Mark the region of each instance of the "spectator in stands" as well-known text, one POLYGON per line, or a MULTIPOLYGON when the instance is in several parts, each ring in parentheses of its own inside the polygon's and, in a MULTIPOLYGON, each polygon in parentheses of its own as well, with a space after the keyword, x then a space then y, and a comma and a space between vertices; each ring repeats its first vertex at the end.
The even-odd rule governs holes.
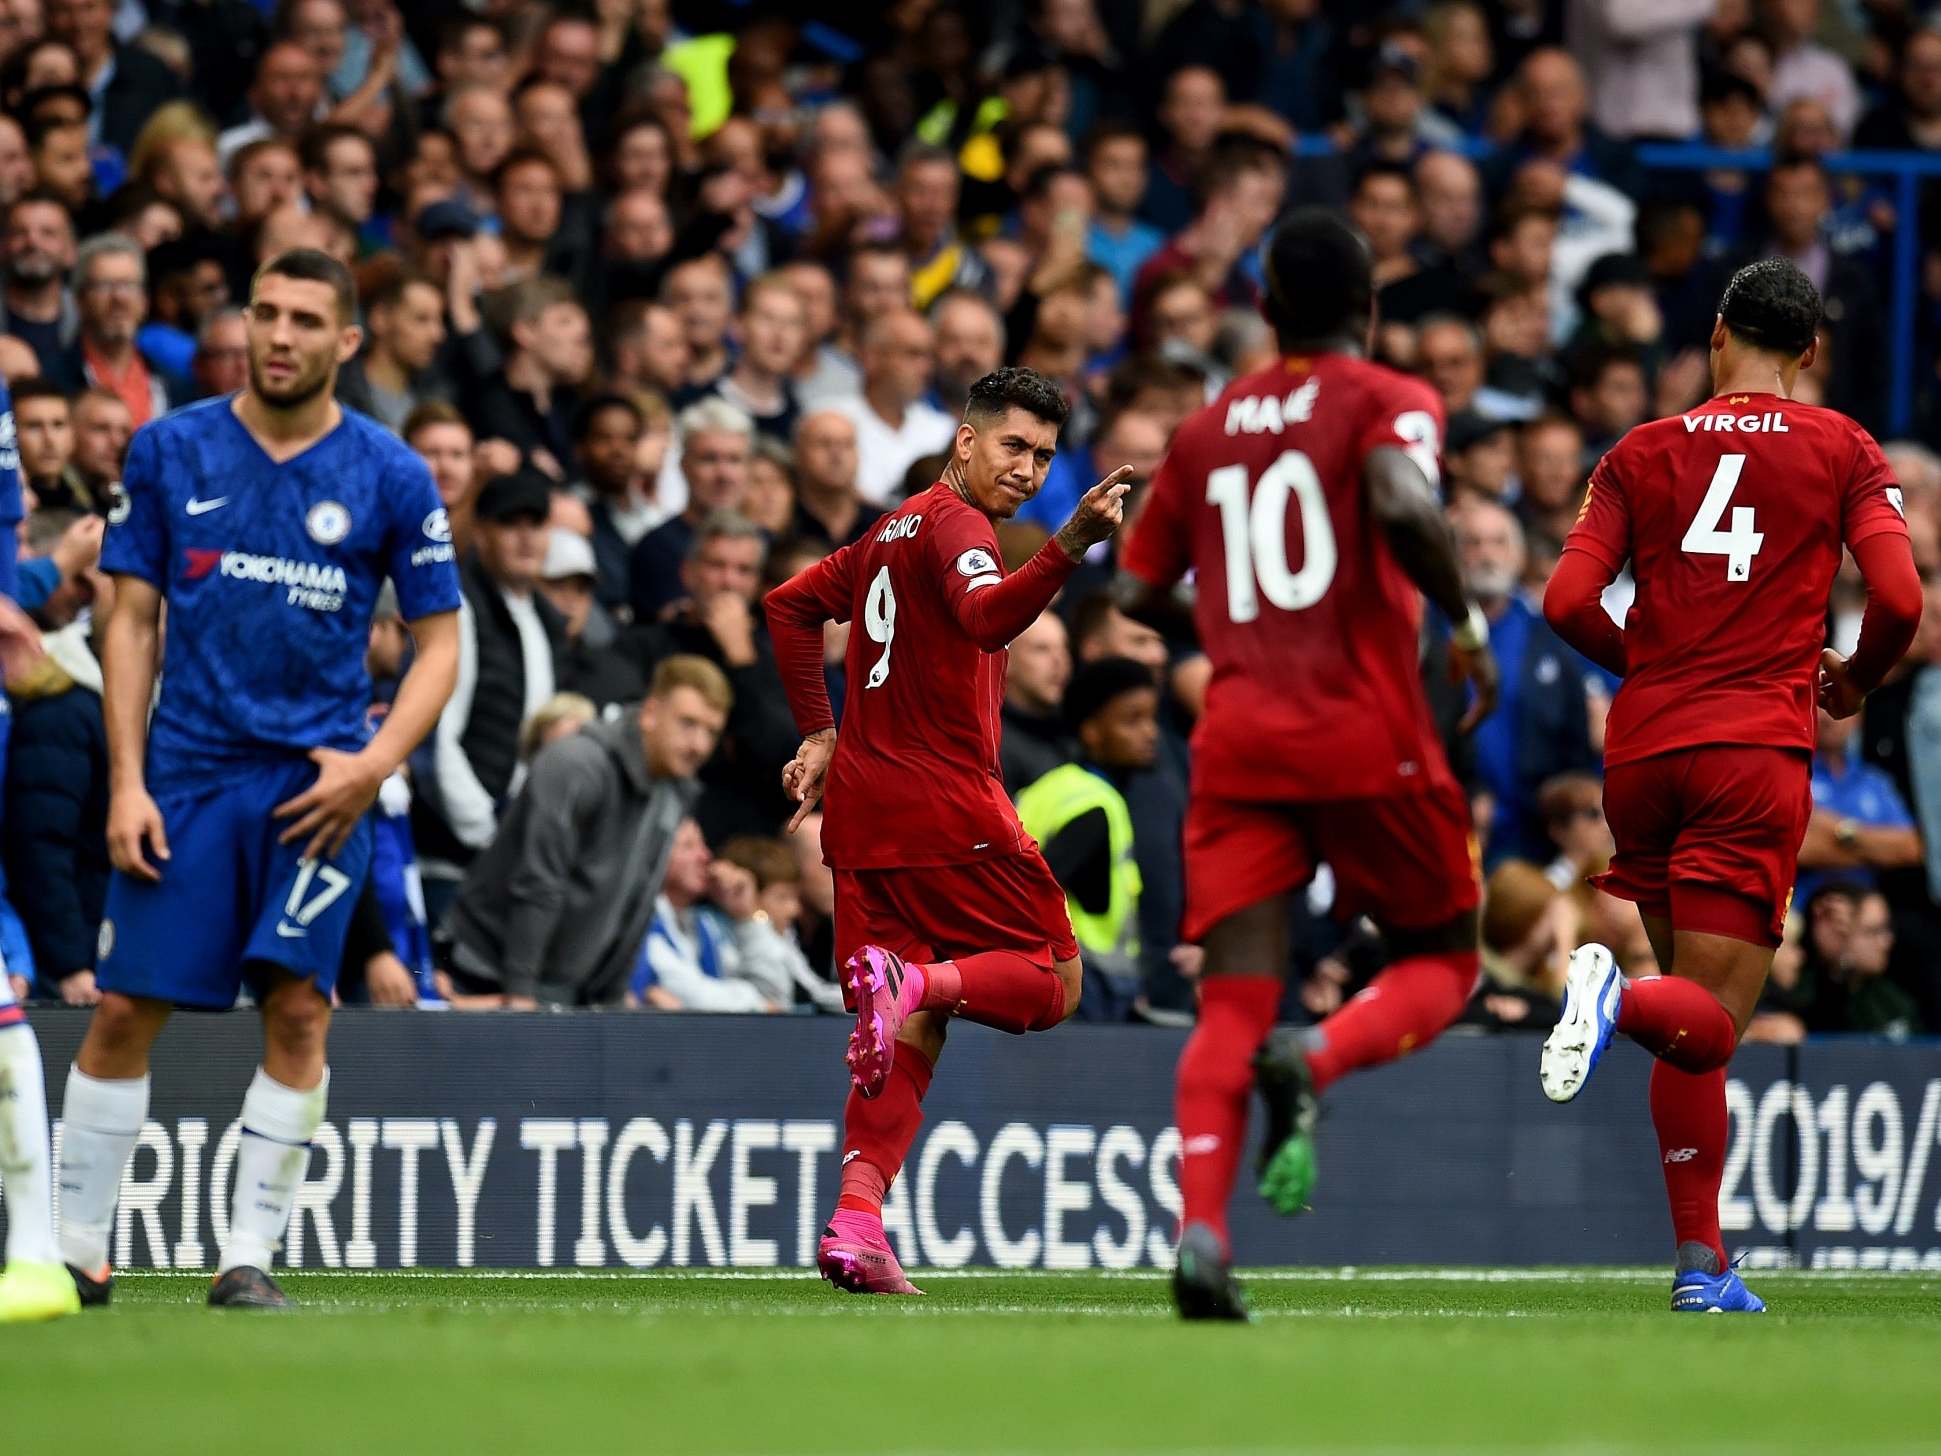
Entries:
POLYGON ((1566 7, 1566 38, 1586 71, 1595 123, 1605 135, 1622 140, 1637 138, 1689 138, 1698 131, 1698 33, 1715 9, 1713 0, 1671 0, 1668 4, 1636 6, 1620 0, 1575 0, 1566 7))
POLYGON ((1214 149, 1200 182, 1200 203, 1192 220, 1144 263, 1135 280, 1133 303, 1136 329, 1150 288, 1160 279, 1182 272, 1207 288, 1217 308, 1252 306, 1260 296, 1252 253, 1280 211, 1286 188, 1285 163, 1273 150, 1250 137, 1223 138, 1214 149))
POLYGON ((661 1011, 777 1012, 793 1003, 792 948, 761 913, 756 875, 737 864, 713 858, 699 825, 688 818, 677 831, 650 927, 629 987, 628 1003, 661 1011))
POLYGON ((799 933, 804 917, 803 871, 791 846, 779 838, 744 835, 730 839, 723 845, 718 859, 747 871, 755 877, 758 909, 783 942, 783 951, 795 989, 795 1004, 828 1013, 841 1013, 844 1009, 841 987, 814 968, 803 948, 799 933))
POLYGON ((1173 71, 1167 79, 1158 113, 1162 140, 1151 161, 1145 191, 1139 207, 1139 216, 1165 234, 1172 234, 1191 222, 1196 191, 1221 129, 1227 102, 1226 87, 1219 73, 1208 65, 1190 64, 1173 71))
POLYGON ((581 405, 581 389, 591 377, 594 362, 589 320, 570 283, 541 275, 511 286, 494 305, 495 331, 505 352, 503 376, 473 379, 469 393, 468 416, 475 421, 490 422, 492 435, 509 440, 533 466, 556 480, 565 480, 564 463, 572 458, 572 424, 581 405))
POLYGON ((1465 492, 1510 505, 1516 460, 1515 443, 1512 423, 1474 412, 1464 412, 1449 417, 1444 452, 1445 487, 1450 500, 1461 500, 1465 492))
POLYGON ((1865 1033, 1900 1040, 1921 1034, 1924 1029, 1914 997, 1887 975, 1896 940, 1891 910, 1886 897, 1874 890, 1858 895, 1846 943, 1832 975, 1819 985, 1807 1017, 1808 1030, 1865 1033))
POLYGON ((108 0, 46 0, 45 17, 48 35, 70 47, 79 63, 81 79, 97 109, 89 136, 125 156, 132 150, 137 136, 155 109, 181 95, 180 81, 163 62, 141 47, 120 42, 114 31, 115 6, 108 0))
POLYGON ((1484 338, 1474 324, 1457 315, 1437 313, 1423 319, 1416 335, 1416 361, 1421 370, 1442 397, 1448 418, 1469 412, 1494 419, 1513 420, 1527 417, 1534 411, 1524 400, 1486 384, 1484 338))
POLYGON ((516 1010, 546 1004, 615 1005, 624 1000, 681 827, 699 791, 693 776, 713 752, 731 706, 732 693, 718 670, 705 661, 673 656, 659 666, 639 712, 594 725, 546 747, 534 758, 528 782, 507 810, 503 829, 474 864, 444 926, 451 942, 450 973, 455 990, 516 1010))
POLYGON ((616 647, 617 631, 597 597, 595 551, 588 539, 558 525, 549 528, 546 554, 537 588, 562 619, 562 639, 556 659, 556 678, 562 693, 583 695, 597 708, 638 700, 646 682, 639 668, 616 647))
POLYGON ((608 611, 630 608, 629 556, 633 548, 663 517, 643 491, 638 456, 646 421, 638 404, 622 393, 598 394, 584 405, 575 423, 578 494, 587 505, 592 521, 591 549, 596 563, 595 594, 599 605, 608 611))
POLYGON ((212 140, 205 133, 177 136, 156 146, 145 160, 144 171, 133 180, 151 188, 154 194, 175 208, 188 231, 218 230, 223 223, 222 206, 227 190, 219 157, 212 140))
POLYGON ((429 397, 427 375, 446 337, 443 293, 434 283, 420 275, 403 272, 370 295, 366 303, 366 345, 362 353, 339 369, 338 395, 364 410, 395 431, 400 431, 415 409, 429 397))
POLYGON ((266 218, 296 202, 301 195, 301 165, 298 152, 293 143, 277 137, 265 136, 240 146, 229 156, 226 168, 237 228, 244 235, 259 227, 266 218))
POLYGON ((1472 161, 1453 152, 1430 151, 1419 159, 1413 169, 1422 226, 1417 248, 1428 272, 1458 275, 1481 270, 1484 209, 1481 177, 1472 161))
POLYGON ((186 381, 192 367, 196 337, 205 318, 230 305, 230 295, 223 250, 208 233, 167 241, 149 249, 146 260, 150 291, 150 317, 136 334, 136 351, 155 368, 186 381))
POLYGON ((1855 129, 1853 144, 1857 149, 1941 151, 1941 32, 1925 25, 1910 33, 1900 51, 1897 78, 1897 94, 1871 109, 1855 129))
POLYGON ((525 471, 488 480, 477 496, 473 554, 461 565, 460 658, 458 681, 433 733, 427 773, 420 773, 413 828, 423 859, 428 903, 434 922, 448 902, 464 869, 491 844, 500 827, 500 813, 518 789, 518 748, 521 726, 557 689, 557 659, 563 647, 563 623, 551 604, 535 591, 544 564, 551 491, 545 477, 525 471))
POLYGON ((456 554, 461 561, 469 554, 472 542, 478 478, 475 465, 473 432, 456 408, 439 400, 419 405, 407 419, 400 432, 406 444, 426 462, 447 515, 456 554))
POLYGON ((1541 533, 1561 544, 1575 523, 1582 500, 1586 478, 1583 466, 1583 435, 1576 423, 1560 415, 1546 415, 1523 426, 1518 441, 1518 478, 1521 489, 1516 505, 1525 531, 1541 533))
POLYGON ((1627 151, 1591 126, 1586 82, 1579 62, 1567 50, 1546 47, 1531 52, 1519 67, 1513 88, 1514 112, 1520 122, 1513 144, 1495 162, 1499 177, 1506 178, 1521 163, 1534 157, 1547 160, 1566 170, 1604 181, 1627 195, 1637 195, 1635 168, 1627 151))
POLYGON ((509 101, 502 89, 473 83, 448 92, 443 108, 443 124, 455 142, 455 159, 461 180, 461 195, 475 208, 484 208, 493 196, 492 179, 516 143, 516 125, 509 101))
POLYGON ((743 292, 738 317, 739 351, 731 368, 714 384, 713 393, 749 416, 759 435, 786 444, 793 438, 800 413, 791 374, 807 345, 805 310, 791 284, 780 273, 770 273, 752 280, 743 292))
POLYGON ((242 147, 261 140, 274 139, 295 146, 302 134, 319 116, 325 102, 324 77, 316 61, 305 47, 294 41, 279 41, 262 52, 248 96, 249 118, 222 132, 216 146, 225 163, 242 147))
POLYGON ((71 409, 74 440, 72 468, 74 478, 97 510, 112 502, 113 490, 121 480, 123 463, 136 424, 128 403, 118 394, 98 386, 86 388, 74 397, 71 409))
POLYGON ((929 323, 907 307, 878 316, 868 327, 862 342, 863 381, 860 393, 833 405, 848 417, 856 432, 860 457, 858 483, 864 499, 887 508, 900 503, 903 476, 915 461, 944 450, 955 435, 957 421, 925 400, 935 360, 934 339, 929 323))
POLYGON ((643 666, 672 654, 701 655, 723 669, 737 698, 719 754, 702 775, 710 791, 702 812, 703 824, 718 841, 733 833, 764 832, 786 815, 786 802, 780 795, 780 771, 799 743, 780 684, 771 642, 756 608, 767 546, 761 532, 744 517, 723 509, 699 521, 680 572, 681 598, 650 627, 636 629, 633 640, 643 666))
POLYGON ((1599 459, 1617 440, 1647 417, 1649 398, 1643 361, 1635 350, 1622 345, 1591 348, 1571 361, 1571 412, 1584 433, 1586 455, 1599 459))
POLYGON ((1366 83, 1359 96, 1360 125, 1348 158, 1358 166, 1380 161, 1409 166, 1429 148, 1459 144, 1463 138, 1461 129, 1429 105, 1423 89, 1421 51, 1423 43, 1419 34, 1398 31, 1380 44, 1369 61, 1366 83))
POLYGON ((43 372, 50 371, 75 344, 79 330, 79 312, 68 282, 76 260, 76 243, 72 220, 65 205, 51 194, 31 193, 14 204, 8 213, 0 248, 4 248, 5 286, 0 295, 0 331, 19 338, 35 351, 43 372))
POLYGON ((369 136, 352 126, 326 123, 304 133, 299 148, 303 190, 313 209, 327 209, 360 231, 373 218, 380 180, 377 152, 369 136))
POLYGON ((44 635, 45 657, 8 683, 13 722, 7 745, 4 826, 5 881, 9 901, 18 909, 31 949, 40 992, 78 1006, 98 1002, 92 971, 109 870, 106 847, 108 768, 96 634, 111 610, 113 582, 97 570, 86 572, 94 612, 44 635))
POLYGON ((859 456, 856 428, 848 413, 825 408, 803 416, 795 432, 796 502, 791 532, 796 537, 824 542, 830 549, 861 540, 885 513, 883 509, 862 499, 858 486, 859 456))
POLYGON ((1140 956, 1138 904, 1142 886, 1132 813, 1125 795, 1126 780, 1153 767, 1158 754, 1158 687, 1149 668, 1125 658, 1101 658, 1089 663, 1073 676, 1064 700, 1064 715, 1080 746, 1080 758, 1057 767, 1019 791, 1019 820, 1038 841, 1066 894, 1075 934, 1084 953, 1087 986, 1078 1014, 1088 1020, 1125 1021, 1138 991, 1140 956))
POLYGON ((1840 136, 1850 135, 1860 115, 1861 96, 1851 68, 1835 53, 1819 43, 1820 0, 1771 0, 1760 9, 1773 57, 1771 83, 1765 98, 1770 109, 1779 110, 1799 96, 1817 99, 1827 107, 1840 136))
POLYGON ((720 254, 711 252, 684 261, 667 270, 660 300, 679 318, 687 344, 688 360, 683 394, 674 395, 676 403, 705 394, 725 375, 732 361, 727 337, 733 313, 732 269, 720 254))
POLYGON ((1101 123, 1086 139, 1084 153, 1086 175, 1092 186, 1093 204, 1087 237, 1087 258, 1108 269, 1128 303, 1140 268, 1165 242, 1165 233, 1138 217, 1148 180, 1148 150, 1144 134, 1130 123, 1109 120, 1101 123))
POLYGON ((186 384, 151 368, 136 349, 136 334, 146 314, 146 268, 140 247, 125 235, 107 234, 89 238, 77 251, 74 275, 80 325, 75 342, 49 366, 48 375, 71 390, 92 386, 108 389, 128 407, 134 428, 165 412, 190 394, 186 384))
POLYGON ((636 300, 620 307, 608 345, 612 363, 608 378, 613 388, 632 391, 649 390, 669 400, 684 389, 690 361, 686 338, 678 315, 661 303, 636 300))
POLYGON ((1875 885, 1876 872, 1918 865, 1923 859, 1922 835, 1891 777, 1882 769, 1860 759, 1854 746, 1861 719, 1836 719, 1820 711, 1812 778, 1813 811, 1799 852, 1800 884, 1796 893, 1807 896, 1830 875, 1862 887, 1875 885))
POLYGON ((1584 665, 1519 593, 1525 545, 1515 517, 1506 507, 1471 495, 1451 510, 1466 586, 1487 616, 1502 678, 1498 707, 1473 734, 1478 773, 1494 804, 1487 841, 1487 855, 1491 864, 1512 856, 1544 864, 1551 854, 1538 803, 1538 788, 1555 775, 1574 770, 1594 771, 1597 765, 1590 743, 1584 665))
POLYGON ((746 415, 720 399, 707 399, 685 409, 679 418, 680 468, 688 490, 685 510, 642 537, 632 552, 629 574, 635 622, 651 623, 682 596, 681 571, 700 522, 719 511, 738 511, 745 491, 754 435, 753 423, 746 415))
POLYGON ((42 509, 62 509, 76 512, 105 511, 111 502, 97 499, 72 468, 74 437, 70 404, 64 392, 47 380, 35 377, 13 381, 12 389, 15 429, 22 482, 32 491, 42 509))
POLYGON ((967 290, 953 289, 942 294, 931 307, 930 320, 935 332, 936 366, 932 401, 946 414, 960 413, 972 383, 1001 365, 1005 356, 1005 323, 988 299, 967 290))
POLYGON ((924 310, 945 290, 952 287, 978 288, 987 274, 977 254, 959 234, 957 226, 961 179, 956 158, 945 148, 915 142, 899 158, 895 194, 901 234, 909 259, 912 282, 911 303, 924 310))
POLYGON ((1006 668, 1006 693, 1002 711, 1003 733, 999 753, 1005 786, 1013 796, 1072 758, 1074 747, 1066 729, 1062 703, 1072 672, 1068 629, 1053 609, 1047 609, 1011 643, 1006 668))
POLYGON ((97 205, 96 180, 89 151, 89 133, 84 121, 55 116, 33 123, 28 129, 35 189, 56 198, 74 216, 88 216, 97 205))

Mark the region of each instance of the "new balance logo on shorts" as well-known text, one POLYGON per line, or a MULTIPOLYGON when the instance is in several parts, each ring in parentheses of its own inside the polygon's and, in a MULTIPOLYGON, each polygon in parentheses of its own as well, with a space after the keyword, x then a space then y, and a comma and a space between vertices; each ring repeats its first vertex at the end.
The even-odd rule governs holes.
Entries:
POLYGON ((1698 1149, 1689 1147, 1669 1149, 1664 1156, 1664 1162, 1670 1164, 1687 1162, 1695 1158, 1698 1149))

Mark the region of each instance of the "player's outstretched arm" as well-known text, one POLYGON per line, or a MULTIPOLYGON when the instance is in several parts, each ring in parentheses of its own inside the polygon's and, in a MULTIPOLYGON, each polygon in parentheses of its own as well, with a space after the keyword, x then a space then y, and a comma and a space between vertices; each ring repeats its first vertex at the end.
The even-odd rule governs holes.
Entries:
POLYGON ((1433 485, 1420 467, 1402 448, 1382 445, 1369 453, 1364 473, 1372 511, 1405 574, 1454 624, 1449 651, 1452 677, 1471 683, 1472 701, 1458 728, 1469 733, 1494 709, 1498 692, 1498 669, 1488 644, 1488 627, 1480 609, 1465 591, 1449 528, 1433 485))
POLYGON ((310 788, 275 808, 274 818, 291 820, 279 837, 284 844, 308 837, 304 857, 334 856, 375 799, 382 784, 432 728, 450 696, 457 674, 458 644, 457 612, 449 611, 416 618, 407 623, 415 643, 414 657, 380 730, 364 748, 352 754, 321 747, 309 754, 319 767, 318 777, 310 788))
POLYGON ((1866 696, 1904 656, 1920 624, 1924 595, 1907 536, 1898 532, 1878 532, 1850 547, 1866 585, 1868 598, 1856 647, 1850 659, 1829 648, 1823 652, 1819 691, 1820 705, 1835 718, 1848 718, 1858 712, 1866 696))
POLYGON ((133 878, 154 882, 162 877, 156 861, 166 862, 170 857, 161 813, 145 787, 145 744, 156 676, 162 594, 150 581, 130 574, 117 574, 113 608, 103 634, 102 650, 104 723, 108 746, 110 793, 107 839, 112 864, 133 878))
POLYGON ((1045 610, 1092 546, 1111 537, 1123 522, 1130 466, 1121 466, 1110 473, 1082 497, 1069 519, 1038 552, 1017 571, 993 584, 955 583, 949 601, 959 626, 983 652, 1003 650, 1045 610))

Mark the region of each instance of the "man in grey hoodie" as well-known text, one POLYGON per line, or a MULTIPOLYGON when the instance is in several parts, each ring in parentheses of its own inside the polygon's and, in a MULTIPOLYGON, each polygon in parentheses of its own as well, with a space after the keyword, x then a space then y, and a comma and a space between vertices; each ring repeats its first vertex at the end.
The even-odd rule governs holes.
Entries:
POLYGON ((527 780, 503 819, 497 837, 473 862, 446 922, 454 990, 475 1005, 495 995, 506 1009, 533 1009, 539 1005, 619 1005, 649 924, 677 829, 700 791, 694 775, 713 753, 732 704, 731 688, 719 668, 702 658, 678 654, 660 662, 639 712, 592 726, 546 747, 534 760, 527 780))

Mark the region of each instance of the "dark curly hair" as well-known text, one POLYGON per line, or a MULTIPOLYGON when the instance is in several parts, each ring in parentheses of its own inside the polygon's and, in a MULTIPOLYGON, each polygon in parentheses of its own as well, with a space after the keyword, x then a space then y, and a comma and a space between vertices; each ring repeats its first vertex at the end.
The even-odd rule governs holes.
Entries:
POLYGON ((1822 316, 1821 298, 1811 280, 1789 259, 1774 257, 1750 263, 1733 275, 1721 298, 1719 313, 1731 334, 1754 347, 1792 357, 1800 355, 1814 342, 1822 316))
POLYGON ((1012 408, 1021 408, 1039 418, 1062 428, 1069 415, 1069 408, 1058 386, 1050 379, 1034 370, 1018 366, 1004 366, 978 379, 969 389, 965 417, 974 423, 990 423, 1012 408))
POLYGON ((1365 327, 1371 313, 1373 297, 1372 256, 1364 239, 1333 210, 1306 206, 1289 214, 1273 231, 1266 251, 1265 270, 1268 287, 1266 314, 1283 344, 1324 341, 1345 331, 1365 327))

